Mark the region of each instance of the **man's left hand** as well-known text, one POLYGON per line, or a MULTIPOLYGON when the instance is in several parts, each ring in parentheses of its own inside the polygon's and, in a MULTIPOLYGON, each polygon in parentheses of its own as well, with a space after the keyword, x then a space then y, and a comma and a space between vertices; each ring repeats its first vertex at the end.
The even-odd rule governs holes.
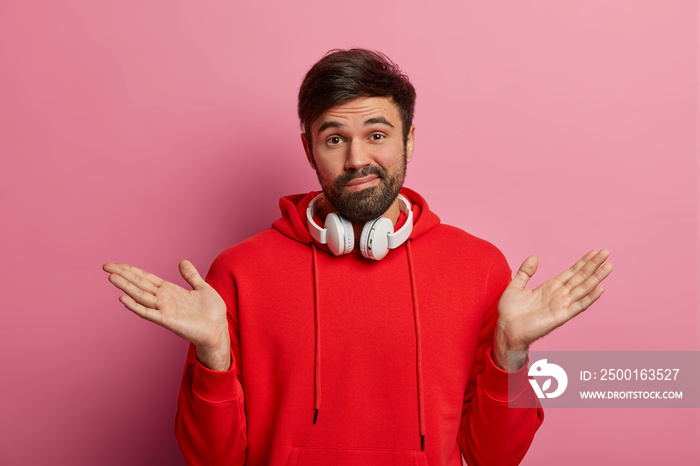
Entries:
POLYGON ((496 365, 505 370, 512 371, 519 369, 525 363, 528 348, 532 343, 568 321, 586 309, 602 295, 604 288, 599 285, 612 271, 612 264, 605 262, 611 253, 607 249, 591 251, 569 268, 556 277, 531 290, 525 288, 529 280, 537 270, 538 260, 535 256, 528 257, 502 295, 498 305, 499 314, 494 336, 493 358, 496 365), (521 356, 516 358, 508 358, 508 351, 522 351, 521 356))

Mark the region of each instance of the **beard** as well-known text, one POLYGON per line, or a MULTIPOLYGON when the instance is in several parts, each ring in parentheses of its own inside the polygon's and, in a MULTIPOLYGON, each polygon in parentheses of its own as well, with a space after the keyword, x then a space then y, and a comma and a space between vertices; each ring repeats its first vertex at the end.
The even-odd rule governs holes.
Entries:
POLYGON ((396 199, 404 183, 407 161, 405 148, 404 150, 402 164, 395 173, 390 173, 381 166, 375 165, 366 166, 358 170, 340 175, 333 182, 326 185, 319 179, 325 197, 342 217, 352 222, 361 223, 377 218, 387 211, 396 199), (355 192, 349 192, 345 185, 354 179, 365 177, 371 175, 376 175, 379 180, 377 185, 355 192))

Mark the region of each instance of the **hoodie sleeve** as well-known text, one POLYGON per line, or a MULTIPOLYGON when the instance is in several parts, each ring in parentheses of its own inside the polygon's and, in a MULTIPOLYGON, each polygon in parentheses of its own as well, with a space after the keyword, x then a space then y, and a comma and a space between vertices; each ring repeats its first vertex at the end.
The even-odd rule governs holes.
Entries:
POLYGON ((229 330, 231 341, 231 368, 227 371, 213 371, 205 367, 197 360, 195 346, 190 344, 178 398, 178 406, 175 424, 175 434, 184 457, 189 465, 211 465, 215 464, 242 465, 246 464, 247 436, 243 389, 241 384, 240 358, 240 348, 238 326, 235 316, 237 315, 235 282, 227 264, 225 254, 221 254, 213 263, 206 280, 222 297, 227 305, 229 330))
POLYGON ((469 466, 490 465, 516 465, 520 463, 528 450, 536 432, 544 418, 543 410, 527 379, 527 363, 518 371, 511 373, 510 383, 517 383, 515 389, 511 389, 510 393, 518 393, 509 400, 509 373, 496 366, 491 355, 495 325, 498 315, 497 307, 501 295, 510 280, 510 270, 503 256, 499 254, 499 258, 491 269, 487 283, 486 302, 490 304, 485 314, 479 340, 476 359, 465 396, 458 440, 462 454, 469 466), (518 408, 509 407, 509 402, 517 404, 518 408))

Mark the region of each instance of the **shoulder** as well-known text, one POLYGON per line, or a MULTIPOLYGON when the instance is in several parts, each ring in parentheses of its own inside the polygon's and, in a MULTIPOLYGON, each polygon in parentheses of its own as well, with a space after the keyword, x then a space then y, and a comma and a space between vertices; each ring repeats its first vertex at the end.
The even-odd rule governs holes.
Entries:
POLYGON ((431 262, 435 268, 445 268, 452 272, 456 272, 473 282, 481 280, 487 283, 503 283, 509 281, 511 276, 511 270, 505 257, 499 248, 490 242, 451 225, 440 224, 413 244, 415 252, 431 262))
POLYGON ((305 250, 309 247, 284 235, 274 228, 268 228, 226 249, 215 258, 210 269, 210 274, 232 273, 237 270, 255 267, 271 262, 279 261, 279 258, 291 254, 296 250, 305 250))
POLYGON ((486 240, 471 234, 459 228, 442 223, 436 227, 425 237, 428 243, 433 247, 443 248, 452 252, 459 252, 481 260, 499 262, 506 262, 505 256, 495 245, 486 240))
POLYGON ((423 236, 411 243, 417 275, 421 275, 432 281, 448 285, 448 289, 468 294, 488 308, 503 291, 511 279, 511 271, 503 253, 492 243, 453 226, 441 224, 423 236))

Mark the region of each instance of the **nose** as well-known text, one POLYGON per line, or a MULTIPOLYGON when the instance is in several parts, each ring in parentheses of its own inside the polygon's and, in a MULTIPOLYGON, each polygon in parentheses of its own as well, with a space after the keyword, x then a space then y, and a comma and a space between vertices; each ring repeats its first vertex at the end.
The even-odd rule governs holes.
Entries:
POLYGON ((351 140, 348 146, 348 151, 345 164, 345 170, 356 170, 371 164, 371 157, 369 152, 366 147, 365 148, 361 141, 355 140, 351 140))

